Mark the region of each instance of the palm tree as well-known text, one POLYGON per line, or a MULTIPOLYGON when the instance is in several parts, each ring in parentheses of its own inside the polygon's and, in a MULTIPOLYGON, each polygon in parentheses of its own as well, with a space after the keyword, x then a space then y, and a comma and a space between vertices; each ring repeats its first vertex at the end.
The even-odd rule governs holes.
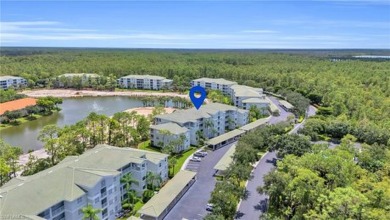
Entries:
POLYGON ((159 186, 162 181, 162 179, 160 175, 156 173, 150 172, 148 172, 146 176, 146 181, 147 185, 151 187, 151 190, 155 191, 156 186, 159 186))
POLYGON ((85 220, 99 220, 99 218, 97 214, 101 212, 101 209, 95 209, 92 205, 88 204, 86 207, 82 208, 82 210, 83 214, 84 214, 82 219, 85 220))
POLYGON ((207 137, 209 137, 209 128, 214 127, 214 124, 212 120, 208 119, 206 119, 204 123, 204 126, 207 132, 207 137))
POLYGON ((171 157, 169 160, 169 167, 173 168, 172 169, 172 171, 171 175, 173 176, 174 175, 175 167, 177 163, 177 159, 175 157, 171 157))
POLYGON ((122 208, 125 209, 133 210, 136 202, 137 202, 139 198, 138 198, 135 190, 128 190, 126 194, 127 196, 127 198, 123 200, 122 204, 122 208))
POLYGON ((128 173, 124 175, 120 180, 120 182, 125 184, 126 186, 126 191, 129 191, 131 187, 132 184, 134 183, 138 184, 139 183, 136 179, 132 177, 132 173, 128 173))

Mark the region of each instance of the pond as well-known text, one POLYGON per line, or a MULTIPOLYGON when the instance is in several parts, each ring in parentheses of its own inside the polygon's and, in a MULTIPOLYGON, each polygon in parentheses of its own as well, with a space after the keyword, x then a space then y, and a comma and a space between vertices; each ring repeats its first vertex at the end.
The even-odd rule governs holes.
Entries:
POLYGON ((117 97, 91 97, 69 98, 64 98, 61 107, 61 111, 48 116, 43 117, 36 120, 27 122, 15 127, 11 127, 1 130, 0 137, 6 142, 14 146, 18 146, 22 148, 24 152, 28 152, 30 150, 36 150, 41 149, 43 145, 37 138, 40 131, 45 125, 52 124, 56 124, 61 127, 65 125, 69 125, 74 124, 88 116, 89 113, 93 112, 110 116, 117 112, 120 112, 130 108, 142 107, 144 102, 130 97, 117 97))

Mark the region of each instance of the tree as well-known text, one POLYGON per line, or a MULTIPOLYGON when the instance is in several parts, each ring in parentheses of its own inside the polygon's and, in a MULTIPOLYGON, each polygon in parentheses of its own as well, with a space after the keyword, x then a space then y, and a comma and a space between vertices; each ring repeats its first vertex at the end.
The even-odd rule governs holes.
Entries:
POLYGON ((149 121, 152 122, 153 122, 153 120, 156 115, 165 114, 166 114, 166 110, 165 110, 164 106, 158 105, 159 106, 155 106, 152 110, 152 113, 148 115, 149 121))
POLYGON ((120 180, 121 183, 125 184, 126 188, 126 191, 129 191, 131 189, 131 185, 133 184, 137 184, 139 183, 132 175, 132 173, 128 173, 124 175, 120 180))
POLYGON ((140 136, 142 141, 144 141, 148 139, 149 137, 150 126, 150 122, 147 119, 147 118, 141 115, 140 115, 138 116, 137 117, 137 124, 136 128, 138 133, 140 136))
POLYGON ((210 201, 208 201, 214 205, 213 210, 213 214, 218 215, 222 215, 226 219, 233 219, 234 215, 235 215, 238 202, 238 200, 243 194, 243 188, 242 188, 227 181, 224 181, 220 183, 217 183, 214 191, 212 192, 210 201))
POLYGON ((101 209, 95 209, 92 205, 88 204, 86 207, 82 208, 83 216, 83 220, 99 220, 98 213, 102 212, 101 211, 101 209))
POLYGON ((348 186, 347 188, 337 188, 327 196, 322 196, 318 198, 319 203, 315 210, 311 210, 307 216, 309 218, 316 218, 320 217, 326 219, 363 219, 366 211, 366 207, 368 204, 368 199, 364 195, 348 186))
POLYGON ((173 176, 175 172, 175 167, 177 163, 177 159, 174 157, 170 157, 168 163, 169 163, 169 167, 172 169, 171 176, 173 176))
POLYGON ((5 143, 3 139, 0 139, 0 158, 2 158, 2 163, 5 163, 6 165, 2 171, 2 173, 5 176, 1 176, 2 182, 3 183, 9 180, 10 179, 12 174, 16 177, 16 172, 19 171, 20 167, 18 163, 19 156, 23 153, 20 147, 14 147, 6 143, 5 143), (10 169, 11 176, 9 174, 5 175, 5 171, 9 170, 10 169))
POLYGON ((160 175, 156 173, 154 173, 149 171, 146 176, 146 181, 148 188, 149 189, 153 191, 155 191, 156 187, 159 187, 162 181, 162 179, 160 175))
POLYGON ((38 140, 43 142, 44 143, 44 147, 45 149, 51 157, 52 166, 53 165, 55 165, 60 155, 59 156, 61 149, 62 151, 62 146, 58 144, 58 140, 60 129, 60 128, 55 125, 47 125, 43 127, 43 128, 40 132, 38 138, 38 140))
POLYGON ((289 154, 293 154, 297 156, 300 156, 306 153, 311 151, 311 144, 307 137, 301 136, 296 134, 288 135, 290 134, 286 134, 276 138, 273 145, 272 144, 271 150, 278 150, 277 156, 282 158, 286 155, 289 154))
POLYGON ((8 176, 11 171, 11 167, 8 165, 3 157, 0 157, 0 186, 1 186, 5 183, 8 178, 8 176))

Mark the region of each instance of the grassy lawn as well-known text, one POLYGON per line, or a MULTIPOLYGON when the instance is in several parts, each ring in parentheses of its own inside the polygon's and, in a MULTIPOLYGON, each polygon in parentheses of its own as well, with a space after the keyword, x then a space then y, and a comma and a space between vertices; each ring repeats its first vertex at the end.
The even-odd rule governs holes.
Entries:
MULTIPOLYGON (((134 210, 131 212, 135 213, 134 216, 139 217, 140 217, 140 214, 136 212, 139 212, 137 211, 141 209, 144 204, 141 200, 137 202, 134 206, 134 210)), ((131 213, 129 213, 124 216, 120 218, 117 218, 117 220, 127 220, 130 216, 129 214, 131 213)))
POLYGON ((34 119, 27 118, 29 117, 24 117, 16 119, 17 122, 15 124, 9 123, 11 124, 1 124, 0 126, 0 130, 6 129, 6 128, 10 127, 17 126, 26 122, 32 121, 37 119, 43 117, 43 115, 35 114, 33 114, 34 119))
MULTIPOLYGON (((186 159, 196 151, 198 149, 195 147, 190 147, 189 149, 181 154, 177 154, 172 156, 177 159, 177 162, 174 168, 174 175, 178 173, 180 170, 186 159)), ((158 148, 152 147, 150 145, 150 140, 143 142, 138 145, 138 149, 146 150, 156 152, 160 152, 162 151, 158 148)))
POLYGON ((156 152, 160 152, 162 151, 158 148, 152 147, 150 145, 150 140, 143 142, 138 145, 138 149, 146 150, 156 152))
POLYGON ((174 168, 174 175, 176 175, 180 170, 186 159, 191 155, 198 149, 194 147, 190 147, 192 148, 189 148, 189 150, 180 155, 176 155, 174 156, 177 160, 177 162, 174 168))

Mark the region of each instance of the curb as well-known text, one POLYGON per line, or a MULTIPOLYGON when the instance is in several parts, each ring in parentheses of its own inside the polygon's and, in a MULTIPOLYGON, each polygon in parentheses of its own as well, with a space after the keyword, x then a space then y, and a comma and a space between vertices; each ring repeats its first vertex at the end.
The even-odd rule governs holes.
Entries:
MULTIPOLYGON (((263 155, 262 156, 255 164, 255 167, 257 167, 260 162, 263 158, 264 157, 269 153, 268 151, 263 155)), ((242 198, 240 198, 239 202, 236 209, 236 212, 238 212, 240 205, 242 201, 242 198)), ((245 189, 246 189, 249 182, 249 180, 247 180, 245 184, 245 189)), ((252 170, 253 171, 255 168, 252 169, 252 170)))

